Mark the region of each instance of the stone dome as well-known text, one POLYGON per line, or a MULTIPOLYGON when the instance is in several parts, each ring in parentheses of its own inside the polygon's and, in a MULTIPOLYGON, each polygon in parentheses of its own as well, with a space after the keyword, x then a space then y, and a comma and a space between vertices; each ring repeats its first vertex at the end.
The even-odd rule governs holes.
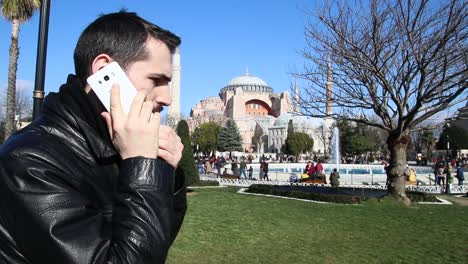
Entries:
POLYGON ((316 118, 305 116, 294 115, 290 113, 282 113, 276 120, 274 124, 274 126, 288 126, 289 120, 293 120, 293 125, 295 129, 313 129, 321 127, 322 125, 327 126, 327 125, 324 119, 320 118, 316 118))
POLYGON ((293 115, 289 113, 284 113, 277 117, 277 118, 274 123, 274 126, 288 126, 289 120, 292 119, 293 115))
POLYGON ((229 83, 224 87, 220 90, 220 94, 224 93, 226 91, 234 91, 238 88, 240 88, 245 92, 252 92, 269 93, 273 93, 273 89, 267 85, 268 84, 261 79, 261 78, 254 76, 251 75, 247 72, 245 75, 236 77, 229 81, 229 83))
POLYGON ((263 80, 257 77, 249 75, 243 75, 245 76, 240 76, 233 79, 228 83, 228 87, 230 85, 253 85, 268 86, 263 80))

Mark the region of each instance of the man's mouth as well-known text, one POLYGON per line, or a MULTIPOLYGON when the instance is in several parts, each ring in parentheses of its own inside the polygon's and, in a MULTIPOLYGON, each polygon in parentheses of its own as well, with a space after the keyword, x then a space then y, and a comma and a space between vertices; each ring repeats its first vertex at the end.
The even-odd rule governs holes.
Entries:
POLYGON ((155 102, 153 102, 153 111, 151 112, 156 113, 156 112, 161 113, 163 110, 163 106, 162 106, 159 104, 155 102))

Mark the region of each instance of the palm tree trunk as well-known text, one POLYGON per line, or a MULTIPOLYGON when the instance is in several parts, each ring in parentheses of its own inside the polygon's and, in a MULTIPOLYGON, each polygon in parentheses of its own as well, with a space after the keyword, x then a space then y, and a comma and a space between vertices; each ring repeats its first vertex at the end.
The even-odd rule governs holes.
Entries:
POLYGON ((4 137, 5 141, 15 130, 14 125, 15 114, 16 90, 16 81, 17 65, 19 54, 18 40, 19 30, 19 21, 15 18, 12 22, 12 30, 11 43, 9 53, 10 58, 9 62, 8 77, 7 102, 6 117, 5 124, 4 137))
POLYGON ((410 141, 409 136, 405 135, 394 135, 390 134, 387 139, 387 143, 390 151, 390 158, 389 165, 387 168, 387 190, 389 195, 408 204, 411 203, 405 192, 405 186, 406 178, 404 174, 407 164, 406 155, 407 147, 410 141))

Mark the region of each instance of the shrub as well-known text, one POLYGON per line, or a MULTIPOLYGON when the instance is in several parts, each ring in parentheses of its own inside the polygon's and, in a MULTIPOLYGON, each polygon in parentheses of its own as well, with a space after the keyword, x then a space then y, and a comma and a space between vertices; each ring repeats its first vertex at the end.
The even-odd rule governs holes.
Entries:
POLYGON ((256 184, 250 186, 245 192, 254 193, 269 194, 274 195, 294 198, 311 200, 318 201, 338 203, 352 204, 356 204, 361 202, 364 198, 356 196, 349 195, 331 194, 323 194, 311 192, 303 188, 291 189, 283 189, 277 188, 282 186, 264 185, 256 184))
POLYGON ((183 142, 184 148, 182 153, 182 157, 176 170, 176 179, 185 179, 185 184, 188 186, 199 180, 198 170, 193 157, 193 153, 189 133, 188 125, 185 120, 181 120, 178 124, 176 130, 177 134, 181 139, 182 144, 183 142))
POLYGON ((412 191, 407 191, 406 194, 409 199, 413 202, 438 202, 436 196, 431 194, 427 194, 422 192, 412 191))
POLYGON ((194 182, 191 186, 219 186, 219 182, 217 181, 208 181, 201 180, 194 182))

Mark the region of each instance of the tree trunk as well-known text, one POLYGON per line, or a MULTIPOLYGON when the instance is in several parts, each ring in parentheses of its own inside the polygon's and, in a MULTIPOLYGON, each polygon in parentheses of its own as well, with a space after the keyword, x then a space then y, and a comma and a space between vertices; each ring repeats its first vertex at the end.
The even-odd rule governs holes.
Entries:
POLYGON ((406 154, 407 148, 410 141, 410 137, 404 134, 402 135, 398 135, 390 134, 387 139, 387 142, 390 153, 390 158, 389 165, 386 170, 387 176, 387 188, 388 194, 398 200, 402 201, 406 204, 409 204, 410 202, 409 198, 405 195, 405 187, 406 177, 404 174, 407 165, 406 154))
POLYGON ((19 30, 19 22, 16 18, 12 22, 12 30, 11 43, 9 53, 10 59, 9 63, 8 76, 7 103, 6 116, 4 134, 4 141, 15 131, 14 127, 16 95, 16 81, 17 65, 19 54, 18 40, 19 30))

